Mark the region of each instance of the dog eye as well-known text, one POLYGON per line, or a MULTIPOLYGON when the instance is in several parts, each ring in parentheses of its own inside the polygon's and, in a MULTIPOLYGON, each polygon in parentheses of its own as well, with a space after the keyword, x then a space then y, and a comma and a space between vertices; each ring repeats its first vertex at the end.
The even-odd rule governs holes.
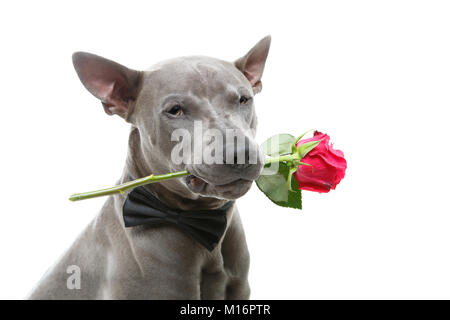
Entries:
POLYGON ((182 107, 180 105, 176 105, 172 107, 168 112, 170 114, 174 116, 177 116, 178 117, 184 114, 182 107))
POLYGON ((250 99, 249 98, 245 96, 241 96, 239 100, 239 103, 242 105, 246 104, 250 99))

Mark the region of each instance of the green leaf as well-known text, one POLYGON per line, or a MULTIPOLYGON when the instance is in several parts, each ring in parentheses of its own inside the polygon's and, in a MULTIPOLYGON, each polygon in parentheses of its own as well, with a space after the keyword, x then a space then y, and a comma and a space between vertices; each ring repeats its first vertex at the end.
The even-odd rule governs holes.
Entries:
POLYGON ((283 175, 279 173, 272 175, 262 175, 255 181, 260 190, 263 191, 265 195, 275 203, 282 202, 287 202, 288 200, 289 193, 286 185, 286 181, 283 175))
POLYGON ((277 173, 272 175, 262 175, 255 181, 258 187, 271 201, 280 206, 293 208, 298 209, 302 209, 302 199, 301 190, 298 189, 298 184, 295 179, 291 179, 291 190, 289 190, 287 184, 290 168, 286 164, 281 162, 279 165, 279 169, 277 173))
POLYGON ((266 155, 273 157, 292 153, 292 145, 295 141, 295 137, 289 134, 278 134, 280 135, 275 135, 265 141, 261 146, 262 150, 264 151, 266 155))

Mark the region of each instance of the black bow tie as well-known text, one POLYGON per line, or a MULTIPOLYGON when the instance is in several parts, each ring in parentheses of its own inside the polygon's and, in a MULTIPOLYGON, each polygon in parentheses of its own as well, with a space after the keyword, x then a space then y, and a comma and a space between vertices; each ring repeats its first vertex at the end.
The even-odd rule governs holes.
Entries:
POLYGON ((141 225, 157 226, 167 224, 177 225, 180 229, 197 241, 211 252, 217 245, 224 233, 227 225, 226 213, 233 205, 235 201, 229 201, 223 206, 217 209, 211 210, 185 211, 173 209, 168 207, 150 193, 143 187, 138 187, 129 193, 123 207, 123 215, 125 226, 130 227, 141 225))

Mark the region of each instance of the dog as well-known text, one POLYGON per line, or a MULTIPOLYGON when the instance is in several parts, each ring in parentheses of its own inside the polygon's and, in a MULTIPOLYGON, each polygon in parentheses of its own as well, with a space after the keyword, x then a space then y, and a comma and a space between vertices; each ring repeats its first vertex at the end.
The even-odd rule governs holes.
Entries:
MULTIPOLYGON (((188 170, 189 176, 146 185, 144 189, 170 208, 182 210, 213 210, 244 195, 261 172, 264 165, 264 156, 254 139, 257 121, 253 99, 262 89, 261 81, 272 38, 268 36, 257 43, 247 54, 233 62, 202 56, 180 57, 158 63, 146 71, 136 71, 99 56, 83 52, 73 53, 74 67, 82 83, 89 92, 100 100, 107 115, 119 115, 131 125, 127 159, 119 184, 148 175, 188 170), (257 151, 256 162, 241 164, 215 163, 176 163, 170 159, 176 141, 171 140, 171 133, 180 127, 193 134, 195 121, 201 121, 204 130, 214 129, 220 132, 231 129, 246 140, 244 154, 251 147, 257 151)), ((174 225, 125 227, 122 210, 127 197, 127 193, 110 195, 99 213, 57 263, 49 269, 27 298, 32 299, 250 299, 250 289, 248 281, 249 257, 244 231, 236 204, 232 205, 226 212, 226 230, 214 249, 210 251, 174 225), (79 270, 78 285, 70 287, 69 278, 73 270, 79 270)), ((239 152, 227 142, 224 146, 224 152, 239 152)), ((201 145, 208 145, 208 139, 201 139, 201 145)))

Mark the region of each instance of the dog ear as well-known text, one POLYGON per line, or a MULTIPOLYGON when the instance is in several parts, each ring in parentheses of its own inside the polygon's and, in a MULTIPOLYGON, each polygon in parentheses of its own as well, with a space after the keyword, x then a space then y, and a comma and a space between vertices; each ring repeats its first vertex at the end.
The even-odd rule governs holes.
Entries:
POLYGON ((261 91, 262 87, 261 80, 269 50, 272 36, 268 35, 257 43, 246 55, 235 61, 235 66, 244 74, 251 84, 255 94, 261 91))
POLYGON ((84 52, 75 52, 72 57, 74 67, 82 83, 91 94, 100 99, 105 111, 108 115, 117 114, 126 119, 130 111, 129 109, 130 103, 136 99, 138 92, 141 75, 139 71, 129 69, 115 62, 96 55, 84 52))

